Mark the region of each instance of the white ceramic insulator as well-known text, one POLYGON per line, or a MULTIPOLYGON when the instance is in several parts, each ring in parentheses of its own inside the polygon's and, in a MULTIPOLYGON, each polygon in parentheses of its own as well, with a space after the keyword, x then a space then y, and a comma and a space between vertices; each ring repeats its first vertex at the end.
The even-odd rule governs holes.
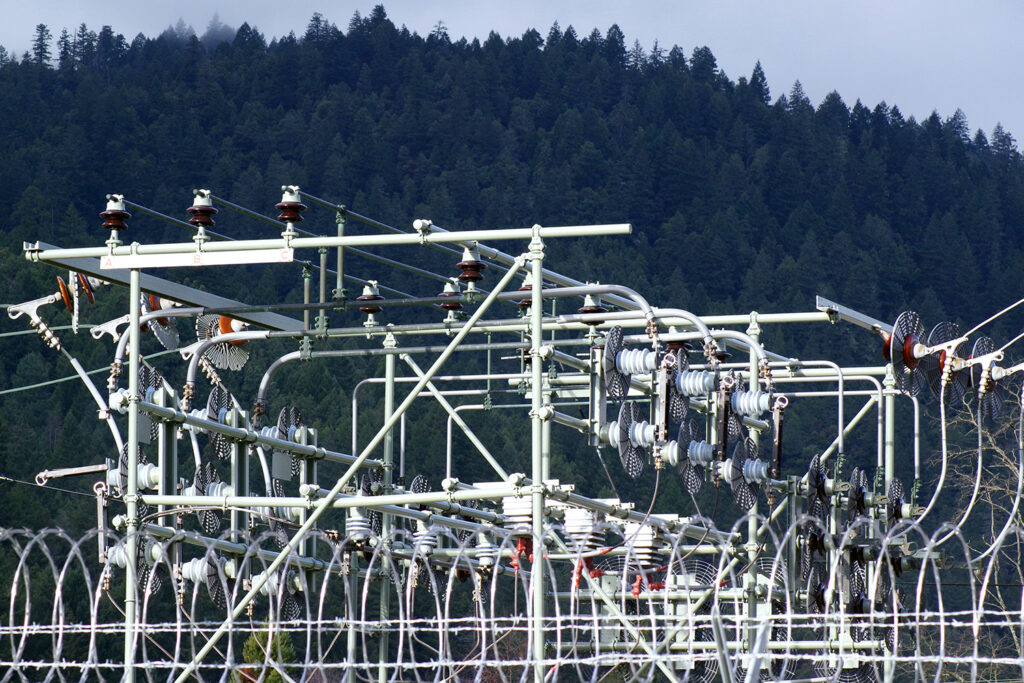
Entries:
POLYGON ((758 459, 753 460, 749 460, 744 463, 743 472, 744 479, 749 483, 762 484, 768 482, 768 463, 758 459))
POLYGON ((125 547, 119 545, 110 549, 107 556, 110 563, 122 569, 127 566, 127 551, 125 547))
POLYGON ((614 447, 618 445, 619 436, 618 421, 611 421, 608 426, 608 437, 609 445, 614 447))
POLYGON ((598 546, 598 540, 595 528, 597 521, 597 513, 583 508, 566 508, 563 525, 566 533, 573 540, 576 548, 589 549, 598 546))
MULTIPOLYGON (((204 407, 203 409, 194 409, 189 412, 190 417, 192 417, 198 420, 207 421, 215 421, 216 418, 211 419, 208 415, 207 411, 204 407)), ((198 433, 206 433, 206 430, 200 426, 196 425, 191 425, 190 428, 198 433)))
POLYGON ((252 577, 252 582, 254 586, 260 580, 266 575, 266 581, 260 589, 260 593, 265 596, 277 596, 280 585, 281 577, 279 572, 275 572, 268 575, 264 572, 260 572, 252 577))
POLYGON ((619 371, 627 375, 640 374, 650 372, 657 368, 657 356, 655 352, 651 350, 637 349, 624 349, 616 354, 616 366, 619 371))
POLYGON ((510 496, 502 499, 502 513, 505 519, 504 528, 512 530, 515 529, 526 529, 528 534, 532 520, 532 503, 530 498, 526 497, 520 497, 510 496))
POLYGON ((345 531, 347 536, 357 541, 362 541, 370 537, 372 531, 370 522, 359 513, 356 508, 350 508, 348 517, 345 524, 345 531))
POLYGON ((220 497, 231 496, 235 494, 230 484, 223 482, 212 482, 206 486, 206 496, 220 497))
POLYGON ((713 458, 714 452, 713 446, 709 443, 705 441, 691 441, 688 451, 688 457, 692 465, 705 466, 711 462, 713 458))
POLYGON ((292 522, 296 522, 300 521, 300 509, 293 507, 280 507, 275 509, 276 515, 281 518, 292 522))
POLYGON ((182 577, 187 581, 195 583, 201 583, 205 582, 207 574, 207 560, 204 556, 203 558, 194 558, 182 564, 182 577))
POLYGON ((706 371, 685 370, 676 374, 676 389, 682 394, 688 396, 697 396, 707 394, 714 390, 715 380, 714 373, 706 371))
POLYGON ((137 479, 139 488, 152 489, 158 488, 160 483, 160 473, 158 465, 149 463, 139 464, 137 470, 137 479))
POLYGON ((672 440, 668 442, 662 450, 662 458, 667 464, 673 467, 677 466, 680 456, 680 447, 677 441, 672 440))
POLYGON ((414 548, 424 555, 430 555, 438 543, 436 533, 430 529, 419 531, 414 535, 414 548))
POLYGON ((640 422, 632 424, 629 430, 629 437, 630 443, 634 446, 649 446, 655 443, 655 426, 645 422, 640 422))
POLYGON ((754 417, 763 413, 770 409, 771 395, 765 392, 755 390, 753 391, 738 391, 733 393, 731 397, 731 405, 734 412, 743 415, 750 417, 754 417))
POLYGON ((477 561, 481 567, 486 567, 493 566, 497 552, 497 550, 486 534, 482 533, 477 535, 477 544, 475 549, 477 561))

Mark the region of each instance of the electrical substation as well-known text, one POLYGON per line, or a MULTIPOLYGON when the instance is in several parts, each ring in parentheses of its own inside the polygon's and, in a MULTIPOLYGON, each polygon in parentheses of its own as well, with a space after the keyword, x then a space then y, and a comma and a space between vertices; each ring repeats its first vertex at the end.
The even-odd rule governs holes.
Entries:
POLYGON ((105 443, 85 444, 74 467, 56 467, 40 452, 37 484, 88 480, 95 497, 95 529, 86 535, 2 528, 3 586, 12 600, 0 623, 2 680, 161 680, 432 681, 838 681, 947 680, 943 667, 1023 669, 1020 590, 998 593, 1007 554, 1020 542, 1021 451, 1014 432, 1006 508, 992 515, 986 551, 965 544, 968 520, 981 506, 983 436, 1020 419, 1018 372, 1003 356, 1011 341, 987 338, 984 320, 969 329, 907 311, 888 321, 823 298, 791 313, 683 310, 621 283, 587 282, 551 255, 559 241, 600 239, 627 258, 630 224, 461 230, 416 218, 400 229, 287 185, 272 216, 196 189, 187 210, 160 211, 111 194, 86 248, 25 243, 24 258, 56 275, 52 288, 6 312, 37 331, 51 361, 84 384, 77 419, 106 421, 105 443), (839 325, 877 350, 849 365, 831 357, 797 358, 765 341, 777 326, 796 331, 839 325), (217 278, 256 278, 261 269, 292 269, 299 295, 288 301, 240 301, 236 290, 192 287, 181 274, 217 272, 217 278), (975 489, 955 517, 938 518, 955 489, 947 423, 968 419, 977 433, 975 489), (361 373, 343 396, 318 396, 330 416, 287 402, 297 365, 332 374, 343 363, 361 373), (551 474, 556 456, 606 483, 598 491, 551 474), (150 242, 132 225, 144 219, 181 231, 178 241, 150 242), (91 375, 77 357, 78 349, 101 346, 110 368, 91 375), (798 429, 801 410, 828 415, 826 429, 798 429), (93 301, 125 301, 117 317, 97 320, 93 301), (253 636, 264 646, 256 658, 243 654, 253 636), (429 428, 443 453, 415 435, 429 428))

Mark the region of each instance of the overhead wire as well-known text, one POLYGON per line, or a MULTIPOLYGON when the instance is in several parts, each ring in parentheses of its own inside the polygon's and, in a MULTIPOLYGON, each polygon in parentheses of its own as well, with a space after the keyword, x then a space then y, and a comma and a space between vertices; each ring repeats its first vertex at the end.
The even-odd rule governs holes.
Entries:
MULTIPOLYGON (((57 384, 81 378, 77 374, 56 379, 9 389, 0 390, 0 395, 15 393, 40 388, 57 384)), ((162 351, 144 356, 145 360, 173 353, 177 353, 178 349, 162 351)), ((89 375, 110 372, 109 366, 103 367, 85 372, 89 375)))

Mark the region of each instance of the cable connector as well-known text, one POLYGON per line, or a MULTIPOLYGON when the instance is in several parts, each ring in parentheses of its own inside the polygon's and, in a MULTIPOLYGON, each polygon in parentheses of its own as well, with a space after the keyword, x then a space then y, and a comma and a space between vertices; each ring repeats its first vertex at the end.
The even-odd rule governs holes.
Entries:
POLYGON ((420 235, 420 244, 426 244, 428 235, 432 232, 433 225, 431 220, 427 219, 417 219, 413 221, 413 229, 420 235))

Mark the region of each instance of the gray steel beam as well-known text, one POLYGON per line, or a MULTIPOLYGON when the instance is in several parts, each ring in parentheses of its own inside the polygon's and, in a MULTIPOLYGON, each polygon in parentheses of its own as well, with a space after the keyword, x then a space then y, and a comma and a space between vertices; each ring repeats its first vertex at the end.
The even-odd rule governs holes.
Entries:
MULTIPOLYGON (((144 292, 192 306, 208 308, 226 308, 246 305, 240 302, 179 284, 147 274, 141 273, 141 288, 144 292)), ((44 262, 65 269, 72 270, 97 279, 128 287, 130 278, 128 269, 116 270, 101 270, 99 259, 86 257, 76 258, 66 258, 60 257, 44 262)), ((273 330, 294 331, 304 329, 302 321, 270 312, 237 312, 230 315, 234 318, 264 328, 273 330)), ((39 248, 45 250, 60 249, 60 247, 40 242, 39 248)))

